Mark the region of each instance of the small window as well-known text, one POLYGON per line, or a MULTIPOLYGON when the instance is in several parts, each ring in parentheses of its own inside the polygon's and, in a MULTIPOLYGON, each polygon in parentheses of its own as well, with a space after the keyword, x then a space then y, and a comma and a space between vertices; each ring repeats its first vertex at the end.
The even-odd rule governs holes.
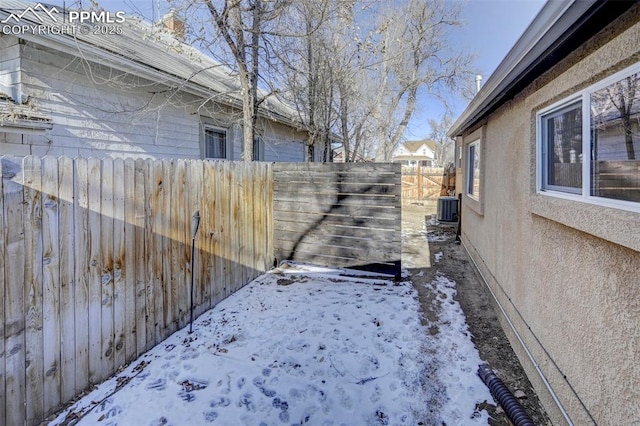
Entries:
POLYGON ((481 163, 480 150, 480 141, 476 140, 467 146, 467 171, 466 194, 477 200, 480 195, 480 167, 481 163))
POLYGON ((308 162, 313 162, 315 161, 315 157, 314 155, 315 151, 314 149, 314 145, 307 145, 306 148, 306 154, 305 161, 308 162))
POLYGON ((543 188, 551 189, 566 192, 581 193, 582 183, 582 167, 581 163, 582 155, 582 102, 578 102, 560 108, 542 116, 542 136, 543 188))
POLYGON ((253 143, 253 160, 256 161, 263 161, 264 159, 264 146, 261 138, 257 137, 255 137, 253 143))
POLYGON ((206 127, 204 131, 205 142, 204 140, 205 148, 205 158, 216 159, 227 159, 227 144, 226 131, 223 130, 206 127))

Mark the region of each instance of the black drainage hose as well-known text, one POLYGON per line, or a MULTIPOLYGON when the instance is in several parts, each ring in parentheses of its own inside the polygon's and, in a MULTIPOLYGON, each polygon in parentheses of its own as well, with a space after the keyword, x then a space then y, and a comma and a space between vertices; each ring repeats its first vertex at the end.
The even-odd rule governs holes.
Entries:
POLYGON ((534 422, 533 422, 517 399, 509 390, 502 381, 487 364, 479 365, 478 374, 489 389, 491 393, 498 401, 505 411, 512 422, 517 426, 535 426, 534 422))

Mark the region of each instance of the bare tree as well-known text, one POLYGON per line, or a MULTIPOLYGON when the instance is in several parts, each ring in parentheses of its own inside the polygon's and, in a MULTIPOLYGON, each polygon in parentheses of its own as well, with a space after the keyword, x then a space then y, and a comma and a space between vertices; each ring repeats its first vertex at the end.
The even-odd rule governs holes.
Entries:
POLYGON ((324 148, 324 160, 329 158, 332 134, 342 138, 346 162, 373 155, 380 161, 388 161, 401 139, 416 108, 418 95, 437 97, 446 103, 446 91, 460 89, 461 83, 471 74, 467 68, 471 57, 448 47, 446 40, 446 31, 458 25, 459 8, 444 0, 300 0, 296 2, 289 0, 173 0, 186 2, 192 9, 204 4, 210 20, 201 21, 201 28, 194 28, 197 38, 215 52, 222 45, 229 54, 227 65, 236 72, 241 88, 244 160, 252 160, 253 139, 259 106, 269 96, 276 96, 297 106, 301 127, 308 131, 310 144, 320 143, 324 148))
POLYGON ((455 141, 446 134, 453 123, 451 116, 447 114, 445 114, 440 121, 433 119, 429 119, 428 123, 430 127, 430 131, 429 138, 435 142, 436 142, 436 150, 435 155, 436 165, 443 167, 447 166, 454 161, 455 153, 454 154, 455 141))
POLYGON ((200 45, 205 44, 211 49, 217 39, 222 39, 233 60, 226 64, 237 74, 240 87, 240 96, 242 105, 243 145, 242 160, 253 161, 253 145, 256 122, 260 105, 271 95, 271 90, 264 94, 260 90, 261 66, 268 66, 270 57, 270 38, 275 36, 272 30, 290 5, 290 1, 286 0, 265 1, 261 0, 202 0, 201 2, 187 1, 185 8, 198 8, 198 3, 203 4, 211 19, 200 21, 201 28, 193 30, 198 32, 196 39, 200 45), (206 28, 208 23, 213 28, 206 28))
POLYGON ((462 81, 471 74, 469 68, 470 56, 451 50, 446 42, 446 31, 450 28, 461 25, 458 19, 460 9, 443 0, 424 1, 420 0, 410 0, 398 7, 389 8, 378 31, 383 35, 380 41, 381 64, 379 70, 379 89, 374 108, 377 125, 378 151, 375 159, 382 161, 388 161, 403 135, 416 107, 417 97, 420 92, 443 99, 443 91, 460 87, 462 81))

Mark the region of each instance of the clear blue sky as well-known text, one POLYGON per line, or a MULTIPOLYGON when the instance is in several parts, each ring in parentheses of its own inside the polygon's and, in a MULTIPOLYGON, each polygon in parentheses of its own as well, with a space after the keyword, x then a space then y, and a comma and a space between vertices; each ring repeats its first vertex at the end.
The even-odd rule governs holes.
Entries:
MULTIPOLYGON (((464 25, 452 32, 449 42, 455 47, 459 47, 470 53, 475 53, 474 72, 483 76, 483 83, 488 78, 518 39, 545 3, 545 0, 446 0, 452 2, 464 1, 465 5, 462 14, 464 25)), ((406 135, 407 139, 421 139, 427 137, 429 132, 428 119, 438 119, 444 114, 444 109, 439 102, 423 96, 418 103, 418 108, 411 121, 406 135)), ((161 7, 161 15, 165 13, 168 7, 166 0, 97 0, 106 10, 133 12, 150 20, 158 17, 158 2, 161 7)), ((454 103, 454 117, 458 116, 464 109, 467 103, 459 96, 454 103)), ((91 0, 65 0, 68 6, 81 3, 84 7, 90 6, 91 0)), ((62 3, 61 0, 51 2, 62 3)))

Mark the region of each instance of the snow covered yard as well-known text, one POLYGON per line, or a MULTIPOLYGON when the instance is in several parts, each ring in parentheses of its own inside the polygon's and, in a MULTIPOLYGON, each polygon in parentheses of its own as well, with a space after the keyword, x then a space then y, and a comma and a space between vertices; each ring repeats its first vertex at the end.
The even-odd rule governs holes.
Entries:
POLYGON ((455 283, 440 275, 430 284, 438 319, 423 325, 417 293, 410 281, 396 283, 358 272, 296 265, 286 265, 260 277, 196 320, 193 334, 188 334, 188 327, 176 333, 60 414, 50 425, 76 424, 87 425, 194 425, 206 424, 235 425, 378 425, 487 424, 489 414, 476 408, 485 401, 494 402, 488 390, 476 375, 480 358, 468 335, 464 315, 454 298, 455 283))

